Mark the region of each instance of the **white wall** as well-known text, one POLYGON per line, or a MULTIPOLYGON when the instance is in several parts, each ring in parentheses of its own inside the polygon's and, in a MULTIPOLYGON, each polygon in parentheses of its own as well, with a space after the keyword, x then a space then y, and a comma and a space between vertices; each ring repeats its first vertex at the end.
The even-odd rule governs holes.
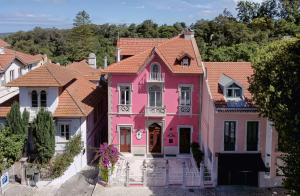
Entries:
POLYGON ((19 76, 19 69, 22 65, 21 63, 15 60, 14 60, 8 68, 6 69, 5 74, 5 83, 11 82, 10 81, 10 71, 14 70, 14 79, 18 78, 19 76))
POLYGON ((22 112, 25 108, 30 112, 34 112, 35 110, 31 108, 31 94, 32 90, 36 90, 38 93, 39 96, 41 90, 45 90, 47 94, 47 110, 51 112, 52 114, 55 111, 58 105, 59 98, 58 95, 58 88, 56 87, 41 88, 35 87, 20 87, 19 101, 21 110, 22 112))

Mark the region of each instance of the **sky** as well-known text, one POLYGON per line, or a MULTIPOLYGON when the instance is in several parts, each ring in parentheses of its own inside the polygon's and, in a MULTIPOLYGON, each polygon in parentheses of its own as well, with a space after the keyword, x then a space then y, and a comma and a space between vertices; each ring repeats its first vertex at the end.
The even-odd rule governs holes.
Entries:
MULTIPOLYGON (((110 23, 119 24, 124 23, 128 24, 133 23, 140 23, 146 19, 150 19, 159 24, 172 24, 176 22, 184 22, 189 25, 201 19, 211 19, 219 15, 226 8, 234 14, 236 14, 235 7, 237 0, 0 0, 0 33, 15 32, 20 30, 25 31, 30 30, 37 26, 45 28, 49 28, 53 27, 60 28, 71 28, 75 16, 79 11, 84 10, 88 12, 93 23, 98 24, 110 23)), ((252 0, 250 1, 260 2, 264 0, 252 0)))

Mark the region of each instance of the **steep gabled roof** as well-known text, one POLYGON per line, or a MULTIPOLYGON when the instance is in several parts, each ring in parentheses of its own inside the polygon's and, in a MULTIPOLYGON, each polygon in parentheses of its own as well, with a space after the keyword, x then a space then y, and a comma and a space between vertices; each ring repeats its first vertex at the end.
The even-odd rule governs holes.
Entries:
POLYGON ((92 81, 99 80, 101 75, 101 68, 97 69, 95 69, 89 66, 89 64, 85 61, 87 60, 83 60, 79 62, 74 62, 70 64, 68 64, 66 68, 69 70, 73 71, 82 76, 88 80, 92 81))
POLYGON ((6 86, 15 87, 60 87, 65 85, 75 78, 74 74, 69 74, 67 69, 58 65, 54 64, 51 63, 37 68, 18 78, 8 83, 6 86))
POLYGON ((22 64, 27 65, 34 63, 36 63, 42 60, 43 60, 43 55, 37 54, 39 55, 34 55, 26 54, 21 52, 6 48, 4 48, 4 54, 0 54, 0 72, 3 71, 5 71, 10 64, 16 59, 22 63, 22 64))
POLYGON ((193 37, 191 40, 184 39, 184 36, 177 36, 173 38, 163 42, 155 47, 147 49, 133 56, 119 62, 110 65, 103 71, 106 73, 137 73, 141 68, 154 53, 158 55, 170 70, 174 73, 199 74, 202 73, 201 61, 199 52, 193 37), (181 66, 177 59, 182 52, 183 51, 188 54, 192 57, 191 60, 190 66, 181 66))
POLYGON ((148 49, 150 49, 156 46, 157 46, 165 41, 169 40, 168 39, 160 38, 120 38, 117 42, 117 48, 121 49, 120 50, 120 54, 123 55, 131 55, 129 56, 135 55, 148 49))
POLYGON ((253 70, 250 62, 204 62, 205 67, 207 70, 207 80, 208 84, 211 94, 212 98, 217 106, 223 107, 225 103, 223 92, 219 90, 220 79, 223 78, 224 80, 223 82, 227 84, 230 80, 235 81, 243 88, 244 98, 245 96, 246 105, 249 106, 253 103, 251 103, 252 98, 251 94, 248 90, 249 87, 248 78, 249 77, 253 74, 253 70))

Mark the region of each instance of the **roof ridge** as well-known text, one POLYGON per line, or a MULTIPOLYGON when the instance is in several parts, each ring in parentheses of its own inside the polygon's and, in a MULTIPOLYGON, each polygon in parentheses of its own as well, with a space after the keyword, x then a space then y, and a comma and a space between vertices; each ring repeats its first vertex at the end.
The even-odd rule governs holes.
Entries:
MULTIPOLYGON (((49 64, 45 66, 47 70, 56 81, 59 85, 62 85, 54 75, 49 69, 48 66, 51 65, 55 65, 53 64, 49 64)), ((58 65, 57 64, 57 66, 58 66, 58 65)))
POLYGON ((71 94, 68 90, 67 88, 65 89, 68 94, 69 94, 71 98, 79 109, 83 115, 87 115, 86 114, 81 108, 73 96, 72 94, 71 96, 71 94))

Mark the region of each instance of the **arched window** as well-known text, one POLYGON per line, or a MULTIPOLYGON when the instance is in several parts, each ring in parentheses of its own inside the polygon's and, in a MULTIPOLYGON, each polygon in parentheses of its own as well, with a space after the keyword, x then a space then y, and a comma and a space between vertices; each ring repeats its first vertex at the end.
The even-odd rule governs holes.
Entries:
POLYGON ((40 106, 43 107, 47 107, 47 98, 46 91, 42 90, 40 93, 40 106))
POLYGON ((161 79, 160 68, 158 64, 152 64, 151 67, 151 74, 150 72, 151 76, 150 78, 153 80, 157 80, 161 79))
POLYGON ((32 107, 38 107, 38 98, 37 91, 33 90, 31 93, 31 95, 32 107))

